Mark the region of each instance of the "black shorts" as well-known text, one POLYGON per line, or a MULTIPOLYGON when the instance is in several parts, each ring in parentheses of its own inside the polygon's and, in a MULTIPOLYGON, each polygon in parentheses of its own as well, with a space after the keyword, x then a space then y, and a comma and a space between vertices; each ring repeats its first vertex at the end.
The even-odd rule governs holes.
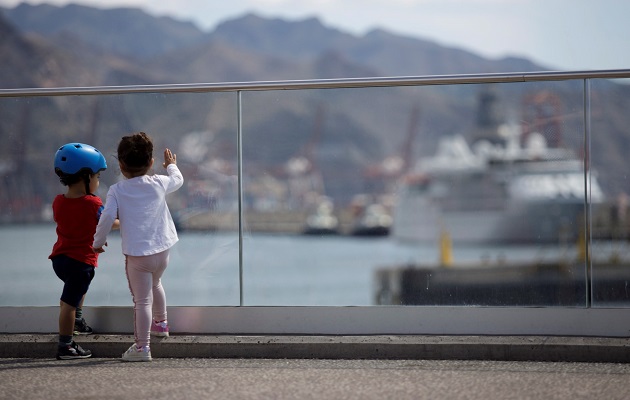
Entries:
POLYGON ((95 270, 94 266, 81 262, 64 255, 59 255, 52 258, 53 268, 56 274, 64 283, 62 294, 60 300, 74 307, 78 307, 83 297, 87 292, 91 282, 95 274, 95 270))

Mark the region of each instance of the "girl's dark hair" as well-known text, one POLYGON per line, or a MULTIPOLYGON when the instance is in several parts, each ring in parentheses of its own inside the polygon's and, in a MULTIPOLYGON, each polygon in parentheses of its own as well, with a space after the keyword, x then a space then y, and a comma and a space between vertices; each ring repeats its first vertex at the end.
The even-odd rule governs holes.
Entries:
POLYGON ((153 156, 153 143, 150 137, 145 132, 138 132, 122 138, 118 146, 117 153, 117 157, 123 168, 126 172, 133 175, 141 173, 146 173, 150 167, 153 156))

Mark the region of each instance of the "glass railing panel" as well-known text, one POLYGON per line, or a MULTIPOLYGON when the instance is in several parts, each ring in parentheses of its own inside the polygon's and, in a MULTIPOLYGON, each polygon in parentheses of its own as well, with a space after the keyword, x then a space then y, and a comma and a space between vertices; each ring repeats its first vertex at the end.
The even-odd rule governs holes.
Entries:
POLYGON ((629 124, 627 106, 630 99, 630 80, 611 80, 595 79, 590 81, 591 99, 590 105, 591 143, 591 157, 592 175, 597 177, 603 192, 607 195, 598 203, 594 198, 592 212, 593 217, 591 258, 592 262, 592 294, 594 307, 627 307, 630 303, 630 292, 628 288, 630 280, 630 244, 629 183, 628 170, 629 170, 627 133, 629 124))
MULTIPOLYGON (((588 119, 584 114, 584 81, 553 82, 410 87, 242 92, 243 105, 244 305, 366 306, 372 305, 586 306, 590 288, 594 307, 627 307, 626 249, 624 147, 622 140, 626 82, 591 80, 588 119), (593 225, 586 227, 585 192, 593 225), (495 221, 507 221, 504 230, 491 230, 495 221), (585 120, 592 134, 585 143, 585 120), (584 238, 594 237, 589 253, 584 238), (584 153, 590 156, 585 175, 584 153)), ((0 271, 0 306, 57 305, 62 284, 54 275, 47 257, 56 238, 49 202, 64 190, 52 171, 52 156, 61 143, 77 141, 93 144, 106 154, 109 168, 102 176, 99 194, 104 200, 107 188, 120 178, 114 154, 120 136, 142 129, 156 140, 156 165, 165 145, 175 150, 187 184, 168 200, 180 234, 164 279, 170 305, 240 305, 237 158, 237 95, 229 92, 0 98, 0 136, 5 144, 0 150, 0 251, 5 260, 0 271)), ((85 305, 131 305, 118 234, 111 234, 85 305)))
POLYGON ((408 268, 400 271, 402 286, 394 298, 405 304, 510 306, 586 306, 584 282, 585 276, 584 261, 579 259, 578 239, 584 223, 584 198, 582 98, 583 92, 580 81, 558 83, 497 84, 456 87, 459 107, 452 110, 442 123, 460 124, 449 128, 433 129, 437 134, 431 143, 419 146, 427 151, 399 190, 395 226, 401 229, 393 235, 412 241, 432 241, 441 254, 441 268, 408 268))
MULTIPOLYGON (((163 149, 169 146, 177 155, 178 165, 185 177, 184 187, 168 197, 170 210, 178 226, 180 240, 171 251, 171 259, 163 279, 170 305, 239 305, 237 212, 236 171, 236 102, 234 93, 214 94, 143 94, 10 98, 0 98, 0 137, 6 145, 1 147, 0 177, 0 252, 4 259, 0 273, 0 305, 17 306, 45 306, 58 304, 62 283, 55 275, 48 257, 56 238, 51 206, 54 196, 65 191, 53 171, 53 159, 56 150, 64 143, 81 142, 95 145, 106 157, 108 169, 101 174, 101 184, 97 194, 104 200, 109 186, 122 179, 115 155, 118 142, 122 136, 137 131, 146 131, 154 140, 154 173, 165 173, 162 167, 163 149)), ((109 235, 106 250, 99 258, 99 264, 84 305, 99 306, 115 306, 132 304, 125 276, 120 234, 114 231, 109 235)))
POLYGON ((582 113, 583 88, 581 82, 443 86, 437 87, 324 90, 245 93, 243 135, 246 240, 244 244, 244 297, 246 305, 418 305, 585 306, 585 262, 578 260, 578 239, 584 220, 584 177, 581 157, 583 128, 582 113), (337 220, 333 230, 325 223, 337 220), (366 221, 382 221, 371 226, 366 221))
POLYGON ((369 169, 390 156, 398 156, 404 140, 412 111, 411 102, 400 109, 400 103, 391 101, 400 95, 401 89, 343 89, 255 92, 243 94, 244 221, 246 232, 244 243, 244 305, 374 305, 373 281, 375 268, 393 263, 402 263, 416 257, 427 258, 429 249, 399 248, 387 234, 391 228, 391 186, 396 182, 370 176, 369 169), (381 226, 363 226, 358 223, 369 207, 375 218, 381 218, 381 226), (382 140, 384 133, 390 140, 382 140))

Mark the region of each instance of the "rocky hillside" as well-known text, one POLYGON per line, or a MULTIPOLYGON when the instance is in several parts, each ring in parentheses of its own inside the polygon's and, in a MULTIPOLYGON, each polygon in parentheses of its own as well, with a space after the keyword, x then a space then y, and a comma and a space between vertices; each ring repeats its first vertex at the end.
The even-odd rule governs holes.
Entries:
MULTIPOLYGON (((279 64, 287 63, 286 70, 295 70, 295 64, 310 64, 333 53, 343 63, 356 66, 357 71, 336 69, 324 70, 308 67, 294 73, 300 79, 338 78, 340 73, 358 76, 370 72, 379 76, 449 74, 544 70, 525 59, 488 60, 462 49, 444 47, 428 40, 395 35, 382 30, 375 30, 359 37, 325 26, 315 17, 297 21, 289 21, 281 19, 267 19, 251 14, 221 23, 213 31, 203 32, 191 23, 164 17, 153 17, 140 10, 127 8, 99 9, 71 4, 61 7, 46 4, 34 5, 23 3, 14 8, 3 10, 6 19, 22 32, 38 34, 45 37, 58 47, 67 48, 71 37, 80 42, 95 50, 135 60, 159 59, 157 67, 163 68, 170 58, 180 58, 184 51, 193 52, 198 48, 226 48, 230 50, 227 58, 217 57, 212 62, 218 66, 199 79, 216 82, 215 70, 234 63, 247 64, 252 56, 268 60, 251 68, 254 80, 268 80, 279 64)), ((191 81, 190 77, 180 70, 171 68, 170 73, 177 81, 191 81)))

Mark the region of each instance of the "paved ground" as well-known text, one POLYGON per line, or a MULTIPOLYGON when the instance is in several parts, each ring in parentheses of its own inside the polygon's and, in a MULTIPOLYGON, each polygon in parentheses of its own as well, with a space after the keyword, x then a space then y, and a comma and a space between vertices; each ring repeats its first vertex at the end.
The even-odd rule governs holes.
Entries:
POLYGON ((49 359, 26 359, 0 358, 0 399, 106 399, 110 400, 167 399, 442 399, 624 399, 628 398, 630 391, 630 364, 593 363, 419 360, 226 359, 198 358, 180 359, 164 358, 148 363, 124 363, 119 359, 105 358, 65 361, 49 359))
POLYGON ((1 334, 0 339, 0 399, 105 399, 109 400, 174 399, 491 399, 630 399, 630 344, 628 338, 568 337, 447 336, 249 336, 228 335, 174 336, 152 341, 153 362, 125 364, 119 357, 134 340, 131 335, 93 335, 76 338, 77 342, 94 353, 93 359, 58 361, 54 359, 57 337, 53 334, 1 334))

